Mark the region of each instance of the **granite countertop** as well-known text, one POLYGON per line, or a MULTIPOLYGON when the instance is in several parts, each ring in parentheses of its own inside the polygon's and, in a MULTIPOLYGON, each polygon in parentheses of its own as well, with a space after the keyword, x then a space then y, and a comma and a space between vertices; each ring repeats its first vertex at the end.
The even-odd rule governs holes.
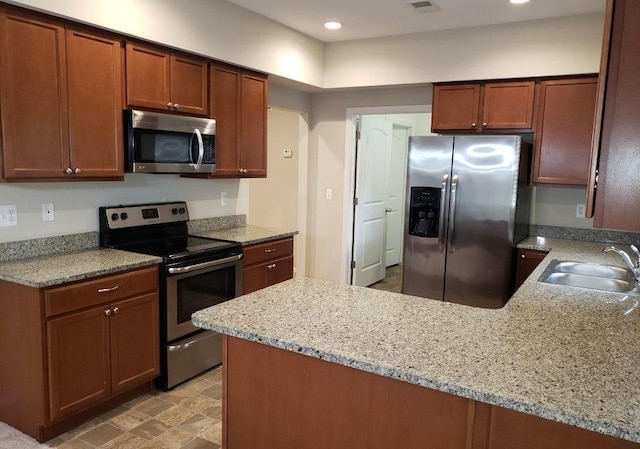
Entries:
POLYGON ((199 232, 193 234, 197 236, 237 242, 245 246, 274 240, 294 236, 299 232, 285 229, 268 228, 250 225, 245 226, 199 232))
POLYGON ((162 259, 158 257, 105 248, 95 248, 79 251, 22 259, 0 263, 0 280, 3 280, 35 288, 42 288, 128 270, 160 263, 162 259))
POLYGON ((427 387, 633 441, 640 442, 640 329, 640 309, 632 297, 536 282, 551 258, 622 265, 618 255, 600 253, 605 244, 554 239, 534 240, 522 244, 551 251, 503 309, 482 309, 307 278, 297 278, 196 313, 192 320, 198 326, 427 387))

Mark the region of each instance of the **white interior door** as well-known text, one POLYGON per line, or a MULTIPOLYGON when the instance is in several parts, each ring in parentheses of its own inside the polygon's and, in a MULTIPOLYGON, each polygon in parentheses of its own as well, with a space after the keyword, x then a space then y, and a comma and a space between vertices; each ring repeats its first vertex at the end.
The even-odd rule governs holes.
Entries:
POLYGON ((386 239, 386 268, 400 263, 402 259, 402 247, 404 208, 405 200, 406 178, 409 128, 393 123, 391 144, 387 150, 385 184, 385 205, 387 226, 386 239))
POLYGON ((387 153, 387 148, 391 146, 392 132, 392 123, 381 116, 371 115, 361 117, 360 138, 357 148, 356 181, 356 196, 358 202, 355 208, 354 239, 354 253, 355 267, 353 271, 353 285, 367 286, 385 278, 386 229, 385 210, 385 160, 387 153))

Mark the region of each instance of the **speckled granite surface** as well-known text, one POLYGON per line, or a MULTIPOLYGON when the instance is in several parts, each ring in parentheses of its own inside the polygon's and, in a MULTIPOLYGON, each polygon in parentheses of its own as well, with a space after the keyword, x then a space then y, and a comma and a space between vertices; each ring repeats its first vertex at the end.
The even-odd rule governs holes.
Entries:
POLYGON ((245 246, 282 238, 289 237, 298 234, 298 231, 293 231, 285 229, 267 228, 250 225, 232 228, 207 231, 194 234, 204 237, 238 242, 245 246))
POLYGON ((241 215, 224 216, 190 220, 188 223, 188 232, 191 234, 195 234, 215 230, 233 228, 245 226, 246 222, 246 214, 239 214, 241 215))
POLYGON ((89 278, 151 265, 161 262, 161 258, 123 251, 103 248, 96 248, 87 250, 11 261, 0 264, 0 279, 36 288, 41 288, 89 278))
POLYGON ((547 239, 544 244, 551 252, 503 309, 488 310, 306 278, 294 279, 194 314, 194 323, 198 326, 382 375, 630 440, 640 442, 640 308, 635 309, 633 300, 624 296, 537 282, 538 277, 552 258, 622 265, 618 256, 600 253, 605 244, 547 239))
POLYGON ((99 246, 99 236, 97 232, 90 232, 88 233, 74 234, 26 240, 21 241, 0 243, 0 262, 46 255, 69 251, 76 251, 91 248, 95 248, 99 246))
POLYGON ((539 225, 530 225, 529 230, 529 235, 536 236, 540 236, 550 238, 578 240, 592 242, 605 242, 621 244, 640 244, 640 233, 601 229, 594 228, 594 229, 573 228, 539 225))

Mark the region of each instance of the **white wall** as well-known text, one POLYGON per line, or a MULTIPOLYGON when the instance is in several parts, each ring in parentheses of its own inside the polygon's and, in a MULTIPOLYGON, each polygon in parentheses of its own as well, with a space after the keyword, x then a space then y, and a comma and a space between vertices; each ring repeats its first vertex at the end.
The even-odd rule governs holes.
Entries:
POLYGON ((116 205, 163 201, 183 200, 187 201, 190 217, 194 219, 248 213, 248 192, 245 180, 210 180, 181 178, 176 175, 126 174, 124 182, 86 182, 28 183, 0 184, 0 205, 17 205, 18 227, 0 227, 0 242, 5 242, 68 234, 98 231, 98 207, 116 205), (55 203, 55 222, 42 222, 41 203, 55 203), (220 194, 223 190, 228 194, 228 203, 225 207, 220 205, 220 194))
POLYGON ((602 13, 586 15, 474 28, 440 31, 389 37, 330 43, 326 45, 324 88, 412 84, 428 82, 490 79, 599 72, 604 17, 602 13))
POLYGON ((576 218, 576 209, 578 203, 585 204, 586 198, 586 187, 546 186, 537 186, 534 190, 534 199, 531 212, 531 224, 565 227, 582 228, 593 228, 593 219, 580 218, 576 218))
POLYGON ((280 76, 315 86, 322 86, 324 64, 323 60, 324 43, 223 0, 14 0, 8 2, 139 37, 151 41, 280 76))

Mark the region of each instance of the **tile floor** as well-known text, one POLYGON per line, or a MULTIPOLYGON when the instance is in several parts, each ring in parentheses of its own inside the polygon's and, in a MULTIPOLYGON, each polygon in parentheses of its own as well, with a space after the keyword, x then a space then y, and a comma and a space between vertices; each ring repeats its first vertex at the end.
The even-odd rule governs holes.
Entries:
POLYGON ((402 266, 398 264, 386 268, 385 278, 384 279, 369 286, 371 288, 392 292, 401 293, 402 271, 402 266))
POLYGON ((153 391, 137 398, 119 407, 45 443, 57 449, 90 449, 97 448, 132 449, 215 449, 221 448, 222 424, 222 406, 221 393, 222 371, 219 367, 202 374, 169 392, 153 391))

